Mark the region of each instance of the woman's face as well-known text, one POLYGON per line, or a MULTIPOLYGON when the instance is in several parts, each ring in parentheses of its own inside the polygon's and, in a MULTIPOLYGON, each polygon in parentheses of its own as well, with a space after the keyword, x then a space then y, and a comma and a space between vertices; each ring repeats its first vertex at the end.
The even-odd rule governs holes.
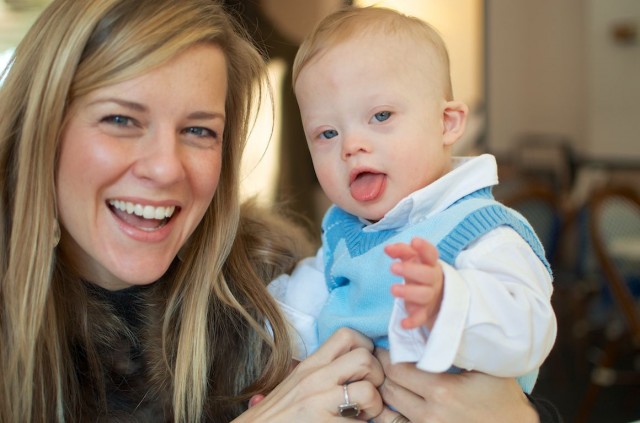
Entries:
POLYGON ((60 247, 83 278, 111 290, 151 283, 164 273, 201 220, 215 193, 220 177, 227 83, 225 58, 221 49, 212 45, 196 45, 163 65, 137 78, 96 90, 78 99, 71 105, 68 122, 62 134, 59 166, 57 170, 57 194, 59 218, 63 231, 60 247))

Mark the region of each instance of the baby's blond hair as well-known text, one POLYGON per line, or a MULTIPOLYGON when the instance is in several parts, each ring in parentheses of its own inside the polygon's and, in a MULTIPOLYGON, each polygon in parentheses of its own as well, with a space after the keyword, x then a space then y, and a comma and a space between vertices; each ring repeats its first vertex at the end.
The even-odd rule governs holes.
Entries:
POLYGON ((446 100, 453 100, 453 93, 450 75, 449 55, 445 43, 437 30, 427 23, 416 17, 406 15, 391 9, 379 7, 346 7, 324 18, 318 24, 305 39, 299 48, 294 61, 292 73, 292 81, 294 89, 301 71, 315 58, 339 44, 357 37, 363 37, 369 34, 377 34, 382 33, 395 35, 402 39, 414 42, 422 47, 415 52, 433 55, 440 66, 443 91, 446 100))

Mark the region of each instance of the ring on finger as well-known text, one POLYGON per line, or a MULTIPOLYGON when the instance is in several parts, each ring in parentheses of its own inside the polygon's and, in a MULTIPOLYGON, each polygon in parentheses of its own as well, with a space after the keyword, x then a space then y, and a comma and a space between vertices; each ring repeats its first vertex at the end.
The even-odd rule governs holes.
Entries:
POLYGON ((344 403, 338 406, 338 414, 342 417, 357 417, 360 413, 360 409, 358 404, 354 402, 352 403, 350 400, 348 392, 348 387, 347 389, 348 384, 344 383, 343 386, 344 399, 344 403))
POLYGON ((394 418, 391 423, 409 423, 410 421, 408 418, 401 414, 400 414, 394 418))

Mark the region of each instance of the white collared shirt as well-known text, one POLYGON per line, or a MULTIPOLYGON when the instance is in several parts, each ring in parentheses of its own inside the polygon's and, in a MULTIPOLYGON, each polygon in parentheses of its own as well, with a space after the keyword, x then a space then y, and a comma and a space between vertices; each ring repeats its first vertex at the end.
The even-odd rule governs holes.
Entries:
MULTIPOLYGON (((407 330, 400 328, 400 321, 406 316, 403 301, 396 299, 389 326, 392 362, 416 362, 418 368, 433 372, 444 372, 453 365, 463 369, 480 371, 500 376, 519 376, 539 367, 552 348, 556 334, 556 319, 551 305, 552 279, 545 267, 528 245, 515 231, 507 227, 499 227, 475 241, 459 254, 453 267, 440 260, 444 273, 444 294, 437 320, 431 331, 425 328, 407 330)), ((493 156, 486 154, 473 158, 454 158, 452 170, 437 181, 403 199, 377 223, 366 222, 365 231, 399 229, 440 212, 462 197, 481 188, 498 184, 497 165, 493 156)), ((301 261, 291 275, 282 275, 269 285, 270 292, 277 299, 296 332, 296 359, 303 359, 318 346, 315 320, 328 296, 324 275, 323 257, 321 249, 316 256, 301 261)))

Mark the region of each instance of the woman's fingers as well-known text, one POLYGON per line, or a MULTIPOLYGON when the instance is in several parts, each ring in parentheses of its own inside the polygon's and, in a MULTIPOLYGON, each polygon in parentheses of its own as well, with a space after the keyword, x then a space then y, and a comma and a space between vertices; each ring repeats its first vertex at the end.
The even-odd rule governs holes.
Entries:
MULTIPOLYGON (((383 400, 386 404, 394 409, 399 411, 412 422, 429 421, 433 410, 428 408, 428 403, 425 399, 406 389, 390 379, 386 379, 379 389, 383 400)), ((393 421, 393 418, 383 417, 386 414, 396 417, 399 415, 394 411, 392 415, 391 409, 389 413, 383 413, 376 421, 382 422, 393 421)))
POLYGON ((382 410, 383 405, 380 394, 376 388, 384 382, 384 373, 381 365, 377 359, 372 355, 373 345, 371 341, 361 334, 350 329, 339 329, 316 352, 301 363, 296 370, 302 373, 308 372, 298 386, 310 390, 325 385, 333 392, 339 392, 338 402, 327 403, 328 410, 338 415, 339 406, 345 402, 344 386, 346 383, 350 402, 357 404, 360 411, 357 419, 368 420, 379 414, 382 410))
MULTIPOLYGON (((358 332, 347 328, 342 328, 337 331, 314 353, 297 366, 296 371, 303 373, 310 373, 310 379, 319 378, 329 378, 325 381, 339 385, 350 382, 362 380, 366 380, 378 387, 384 381, 384 372, 378 360, 372 355, 373 347, 372 341, 358 332)), ((324 383, 320 380, 316 383, 324 383)))
POLYGON ((311 384, 317 383, 320 387, 324 382, 340 386, 345 383, 365 380, 377 387, 384 381, 384 372, 378 360, 372 355, 373 347, 372 341, 358 332, 347 328, 342 328, 337 331, 314 353, 297 366, 294 373, 304 374, 309 379, 311 384))
MULTIPOLYGON (((356 404, 360 412, 357 417, 358 420, 368 421, 377 416, 381 413, 384 407, 377 387, 367 381, 359 381, 347 384, 348 399, 351 404, 356 404)), ((344 397, 344 385, 341 389, 342 394, 340 402, 336 402, 336 410, 348 400, 344 397)))
POLYGON ((397 423, 400 415, 398 412, 392 410, 387 407, 384 407, 381 413, 370 421, 373 423, 397 423))
POLYGON ((373 345, 369 339, 351 329, 341 329, 326 341, 321 348, 298 365, 280 385, 264 398, 253 398, 249 410, 237 421, 271 422, 307 421, 311 418, 315 421, 340 421, 339 406, 345 404, 344 384, 346 384, 350 403, 355 403, 360 411, 356 419, 368 420, 380 414, 384 406, 377 387, 384 381, 384 373, 378 360, 372 355, 373 345))
POLYGON ((328 340, 321 345, 315 353, 310 356, 300 364, 307 367, 318 366, 322 366, 332 362, 337 358, 355 349, 362 348, 370 352, 373 352, 373 344, 371 340, 358 332, 347 328, 341 328, 334 333, 328 340))
MULTIPOLYGON (((340 406, 351 404, 347 409, 357 412, 356 420, 368 421, 382 412, 383 406, 380 394, 377 389, 371 382, 364 380, 347 384, 348 402, 346 402, 343 385, 327 382, 329 378, 325 378, 325 384, 311 383, 311 379, 292 374, 289 378, 264 398, 253 398, 251 407, 234 422, 269 423, 286 423, 296 421, 312 421, 333 422, 346 421, 340 414, 340 406)), ((327 371, 324 376, 330 376, 327 371)))
POLYGON ((435 421, 448 423, 467 422, 473 421, 501 423, 514 422, 529 422, 538 421, 537 414, 515 379, 492 376, 476 372, 450 373, 435 374, 421 371, 409 363, 390 365, 388 351, 377 350, 376 355, 385 370, 387 377, 379 390, 385 402, 402 413, 414 423, 435 421))
POLYGON ((335 376, 334 382, 340 385, 361 380, 365 380, 376 386, 381 385, 384 380, 384 372, 380 363, 369 351, 363 348, 359 348, 349 352, 337 358, 331 363, 326 366, 327 372, 332 372, 335 376))
MULTIPOLYGON (((379 349, 374 353, 387 373, 387 377, 384 382, 379 388, 383 401, 388 405, 401 412, 412 422, 427 421, 437 409, 428 407, 430 399, 417 394, 417 392, 424 394, 425 390, 429 389, 430 378, 438 376, 437 375, 419 371, 411 364, 397 364, 392 366, 390 360, 388 351, 379 349), (419 372, 419 378, 415 378, 416 372, 419 372)), ((383 422, 386 420, 379 420, 383 422)))
MULTIPOLYGON (((425 372, 421 372, 417 378, 415 364, 405 363, 401 363, 394 365, 391 364, 389 352, 383 349, 376 349, 375 356, 381 364, 385 373, 387 379, 385 383, 390 379, 394 384, 393 390, 396 386, 403 388, 408 392, 421 393, 420 399, 427 395, 429 387, 424 383, 438 375, 425 372)), ((394 391, 389 394, 395 394, 394 391)))

